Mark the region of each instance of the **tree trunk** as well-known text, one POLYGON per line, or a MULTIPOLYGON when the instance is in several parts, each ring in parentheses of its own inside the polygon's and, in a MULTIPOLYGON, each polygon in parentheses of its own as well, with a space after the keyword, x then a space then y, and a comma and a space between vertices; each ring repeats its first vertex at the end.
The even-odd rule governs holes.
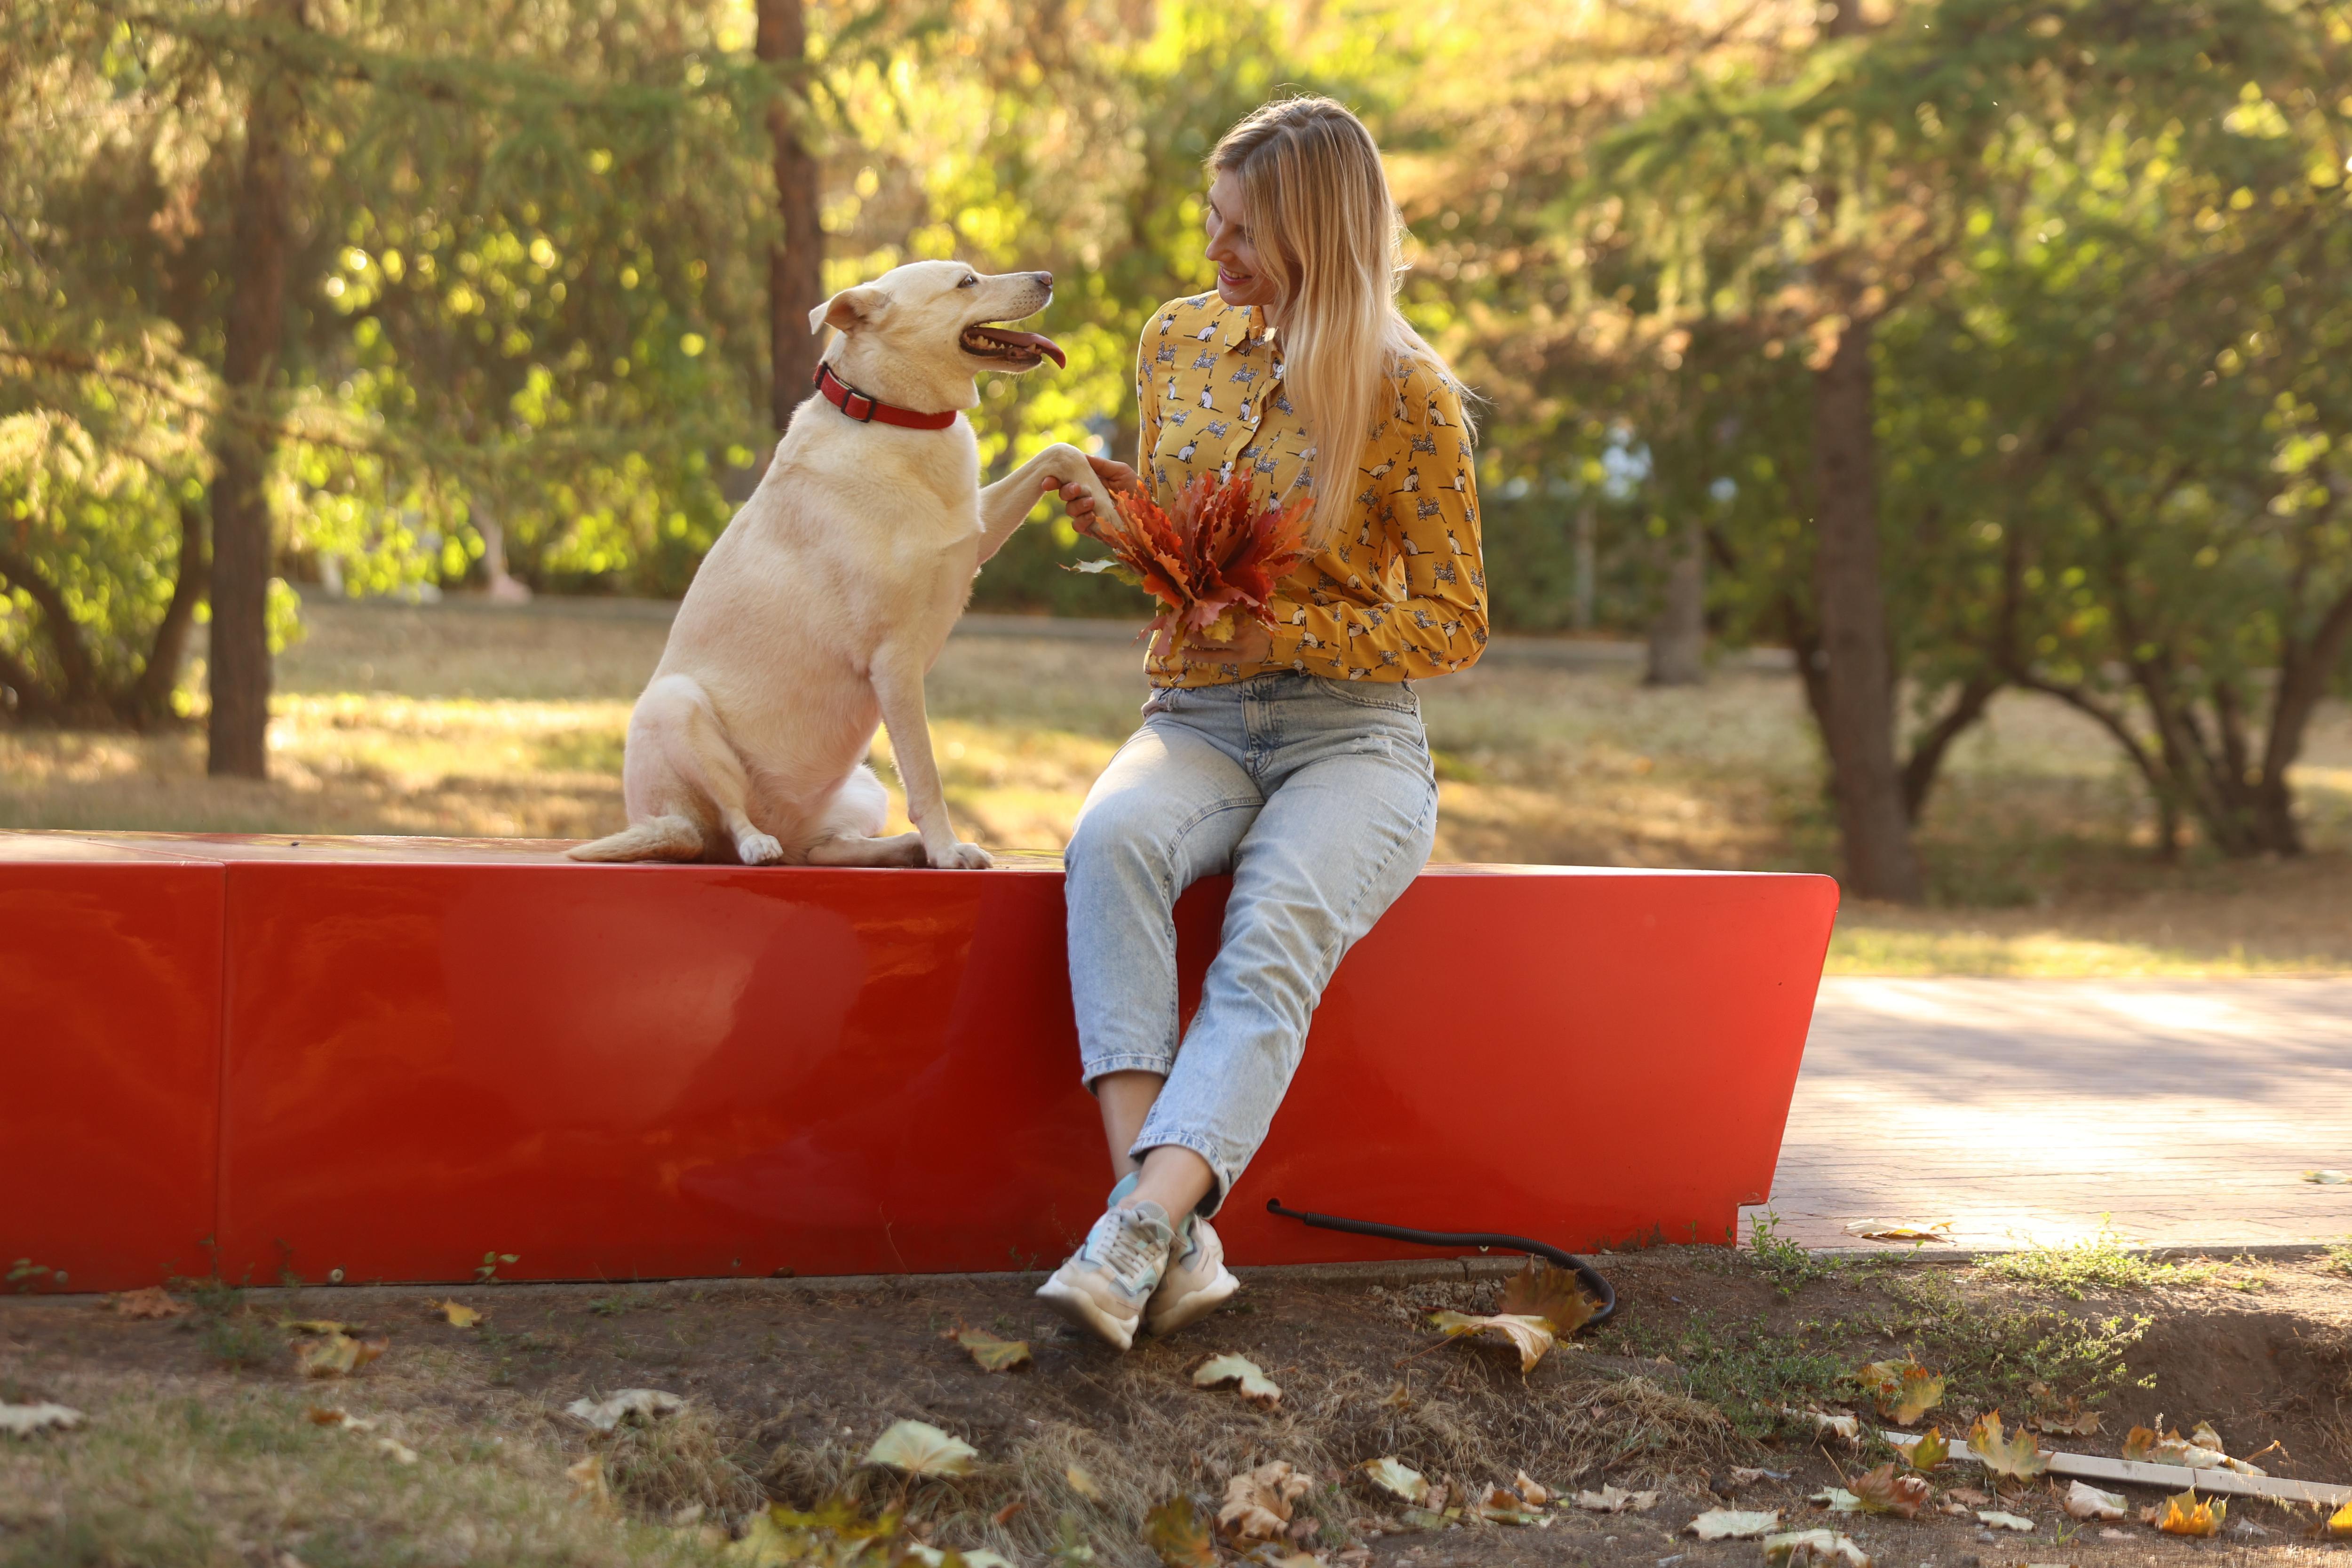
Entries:
POLYGON ((1894 670, 1882 577, 1874 453, 1874 386, 1868 321, 1848 322, 1828 363, 1814 374, 1812 408, 1813 488, 1816 514, 1815 597, 1824 654, 1824 730, 1849 891, 1862 897, 1916 903, 1924 894, 1921 870, 1911 844, 1895 752, 1894 670))
POLYGON ((138 730, 151 730, 172 719, 171 696, 176 686, 198 603, 206 594, 209 572, 205 548, 205 519, 198 504, 184 499, 179 505, 182 536, 173 595, 153 638, 145 667, 119 703, 122 718, 138 730))
POLYGON ((1589 499, 1580 503, 1573 521, 1573 596, 1571 605, 1571 626, 1577 631, 1589 631, 1594 624, 1596 605, 1596 544, 1597 524, 1593 503, 1589 499))
POLYGON ((1652 624, 1649 633, 1644 684, 1654 686, 1697 686, 1706 679, 1705 546, 1701 525, 1695 518, 1680 526, 1669 538, 1671 551, 1661 612, 1652 624))
POLYGON ((277 366, 284 321, 289 217, 289 162, 283 142, 296 110, 292 82, 280 74, 257 83, 247 110, 244 160, 234 219, 235 273, 226 328, 224 379, 230 407, 218 424, 219 442, 210 497, 215 539, 211 583, 209 773, 259 778, 267 777, 267 734, 271 674, 266 617, 274 538, 264 484, 275 441, 268 417, 268 384, 277 366))
POLYGON ((2254 801, 2256 835, 2266 848, 2280 855, 2301 855, 2305 849, 2294 813, 2289 772, 2300 754, 2309 722, 2352 642, 2352 589, 2347 589, 2328 606, 2309 643, 2298 645, 2291 631, 2285 639, 2254 801))
POLYGON ((782 240, 772 247, 769 275, 772 425, 781 435, 797 406, 809 395, 820 350, 808 319, 824 298, 822 276, 824 243, 821 224, 819 165, 803 142, 801 128, 810 104, 801 73, 805 68, 806 24, 803 0, 757 0, 756 53, 760 60, 782 67, 787 75, 786 91, 771 103, 768 113, 782 240))

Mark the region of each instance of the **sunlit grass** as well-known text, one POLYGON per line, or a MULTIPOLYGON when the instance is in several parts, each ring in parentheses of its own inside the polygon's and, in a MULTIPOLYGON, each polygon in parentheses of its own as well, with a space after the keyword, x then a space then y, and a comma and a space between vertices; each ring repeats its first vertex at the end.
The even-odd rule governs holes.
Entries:
MULTIPOLYGON (((318 605, 279 669, 269 784, 206 778, 201 734, 91 735, 0 730, 0 826, 586 838, 621 824, 620 769, 630 703, 660 653, 667 627, 653 607, 616 604, 514 613, 318 605)), ((2012 696, 1958 747, 1920 834, 1937 894, 1927 909, 1847 905, 1828 954, 1831 974, 2243 975, 2352 971, 2352 716, 2324 710, 2298 780, 2315 853, 2300 863, 2156 865, 2140 797, 2102 737, 2057 704, 2012 696)), ((1560 668, 1497 662, 1422 689, 1441 781, 1440 860, 1826 871, 1835 849, 1802 694, 1787 676, 1727 668, 1699 689, 1645 689, 1627 667, 1560 668)), ((1144 690, 1137 651, 1118 641, 973 636, 952 638, 927 683, 936 752, 959 831, 999 849, 1056 850, 1065 846, 1088 786, 1134 726, 1144 690)), ((896 788, 887 736, 874 760, 896 788)))

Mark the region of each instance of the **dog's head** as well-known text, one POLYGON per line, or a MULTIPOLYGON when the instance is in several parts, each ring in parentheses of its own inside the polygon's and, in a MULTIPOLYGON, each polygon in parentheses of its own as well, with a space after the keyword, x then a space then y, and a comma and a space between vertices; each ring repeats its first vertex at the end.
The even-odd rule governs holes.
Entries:
POLYGON ((812 331, 833 326, 842 338, 825 357, 844 381, 886 401, 927 410, 970 407, 978 401, 973 377, 984 371, 1021 373, 1035 369, 1048 357, 1063 365, 1066 355, 1050 338, 1000 324, 1038 313, 1051 300, 1052 275, 1040 271, 986 276, 953 261, 924 261, 899 266, 874 281, 845 289, 811 313, 812 331))

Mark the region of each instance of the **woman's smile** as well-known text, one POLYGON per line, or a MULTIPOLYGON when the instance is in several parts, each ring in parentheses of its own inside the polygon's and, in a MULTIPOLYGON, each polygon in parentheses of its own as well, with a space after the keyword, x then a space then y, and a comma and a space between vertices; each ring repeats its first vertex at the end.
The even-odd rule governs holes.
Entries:
POLYGON ((1215 176, 1204 205, 1203 219, 1207 237, 1206 258, 1216 266, 1217 293, 1226 305, 1241 308, 1275 305, 1280 292, 1261 269, 1261 259, 1252 236, 1241 219, 1245 196, 1239 175, 1227 170, 1215 176))

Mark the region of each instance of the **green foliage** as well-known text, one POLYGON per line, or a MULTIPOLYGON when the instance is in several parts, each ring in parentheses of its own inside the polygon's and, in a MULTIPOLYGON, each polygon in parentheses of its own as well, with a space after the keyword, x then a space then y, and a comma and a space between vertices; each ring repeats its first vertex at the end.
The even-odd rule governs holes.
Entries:
POLYGON ((2097 1235, 2067 1244, 2033 1247, 1997 1256, 1981 1266, 1989 1275, 2083 1300, 2086 1290, 2143 1290, 2158 1287, 2200 1283, 2211 1279, 2218 1270, 2210 1264, 2175 1264, 2154 1261, 2143 1251, 2128 1248, 2114 1232, 2103 1228, 2097 1235))
POLYGON ((1916 1355, 1944 1371, 1953 1387, 1987 1405, 2019 1404, 2035 1383, 2095 1402, 2129 1381, 2127 1355, 2154 1321, 2147 1314, 2084 1315, 2035 1304, 2007 1301, 1971 1303, 1947 1275, 1934 1268, 1886 1271, 1879 1287, 1899 1310, 1886 1330, 1895 1339, 1916 1343, 1916 1355))
POLYGON ((1837 1278, 1847 1268, 1841 1261, 1818 1259, 1801 1244, 1782 1237, 1779 1232, 1780 1220, 1778 1215, 1767 1209, 1753 1221, 1751 1245, 1746 1256, 1758 1270, 1773 1279, 1782 1297, 1792 1297, 1809 1282, 1837 1278))
MULTIPOLYGON (((1151 304, 1210 284, 1199 241, 1201 162, 1229 123, 1275 92, 1324 89, 1356 104, 1381 136, 1411 234, 1407 310, 1486 396, 1480 480, 1497 626, 1639 629, 1654 610, 1669 537, 1702 524, 1713 636, 1814 653, 1812 367, 1858 321, 1873 331, 1882 543, 1895 674, 1906 697, 1916 813, 1947 746, 2004 686, 2045 692, 2101 722, 2144 786, 2162 846, 2195 826, 2229 854, 2299 847, 2288 773, 2313 705, 2352 675, 2352 519, 2343 502, 2352 396, 2352 225, 2346 222, 2351 32, 2343 6, 2242 0, 1898 0, 1883 23, 1829 37, 1809 6, 1538 8, 1479 0, 1436 14, 1380 0, 1305 10, 1258 0, 1055 11, 1051 26, 1006 0, 811 3, 805 103, 752 56, 750 11, 721 0, 530 0, 521 14, 434 0, 303 12, 33 0, 0 18, 0 96, 13 138, 0 202, 0 686, 59 721, 170 722, 197 700, 180 657, 197 613, 212 455, 225 429, 272 437, 281 571, 366 595, 481 584, 496 553, 539 591, 680 592, 768 441, 766 288, 774 214, 767 115, 781 105, 823 158, 829 288, 926 256, 1055 271, 1066 369, 985 382, 973 421, 992 475, 1057 439, 1124 458, 1134 449, 1133 343, 1151 304), (246 103, 270 81, 294 92, 298 210, 284 345, 266 395, 231 404, 220 375, 246 103)), ((1046 502, 977 583, 980 606, 1133 616, 1131 593, 1063 568, 1087 552, 1046 502)), ((1939 877, 1956 896, 1999 898, 2000 877, 1939 877)))

